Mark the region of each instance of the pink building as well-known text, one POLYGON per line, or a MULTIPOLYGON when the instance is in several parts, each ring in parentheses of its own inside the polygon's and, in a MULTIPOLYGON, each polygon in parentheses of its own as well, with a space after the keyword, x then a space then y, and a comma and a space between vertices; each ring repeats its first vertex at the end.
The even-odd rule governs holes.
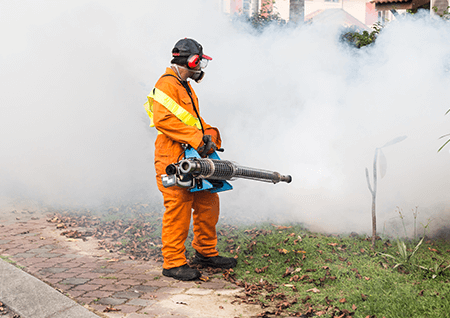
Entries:
POLYGON ((243 0, 230 0, 230 14, 234 14, 236 13, 238 14, 243 12, 243 0))
POLYGON ((378 21, 378 13, 375 7, 375 3, 369 2, 366 3, 366 8, 365 23, 367 26, 371 26, 376 22, 378 21))
POLYGON ((261 3, 261 11, 266 12, 273 12, 273 1, 271 0, 262 0, 261 3))

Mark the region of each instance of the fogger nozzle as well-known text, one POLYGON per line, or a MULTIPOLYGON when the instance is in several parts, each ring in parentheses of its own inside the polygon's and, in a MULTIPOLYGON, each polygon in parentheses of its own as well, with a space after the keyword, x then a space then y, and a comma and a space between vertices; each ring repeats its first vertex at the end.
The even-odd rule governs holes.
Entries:
POLYGON ((242 178, 275 183, 282 182, 290 183, 293 178, 289 175, 282 175, 277 172, 259 169, 240 166, 230 161, 225 160, 189 158, 181 161, 179 167, 181 173, 186 174, 192 174, 199 178, 222 180, 230 180, 234 178, 242 178))

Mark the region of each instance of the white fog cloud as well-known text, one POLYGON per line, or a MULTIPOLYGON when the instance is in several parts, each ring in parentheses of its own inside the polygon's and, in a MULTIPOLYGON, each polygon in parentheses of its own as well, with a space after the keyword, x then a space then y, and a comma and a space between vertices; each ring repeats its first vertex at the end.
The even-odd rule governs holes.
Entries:
POLYGON ((431 218, 448 223, 450 207, 448 195, 450 188, 449 151, 436 152, 443 142, 437 138, 450 131, 449 118, 443 115, 449 107, 450 25, 423 15, 392 22, 382 33, 374 46, 356 50, 339 43, 339 30, 332 26, 314 24, 297 29, 270 29, 261 34, 249 33, 245 26, 233 24, 209 0, 175 1, 62 1, 56 2, 34 1, 0 3, 0 25, 2 44, 0 55, 0 180, 2 197, 29 197, 47 204, 100 204, 106 200, 147 198, 157 205, 162 203, 154 178, 153 155, 156 132, 149 128, 143 105, 151 88, 169 64, 171 48, 179 38, 192 37, 204 46, 205 53, 213 57, 204 80, 200 85, 194 84, 205 120, 221 130, 226 151, 221 156, 247 166, 274 170, 293 176, 293 183, 273 185, 242 180, 234 181, 234 191, 221 194, 223 215, 251 220, 298 221, 329 231, 369 231, 371 200, 364 173, 365 166, 371 171, 374 150, 395 137, 406 135, 407 140, 382 150, 387 158, 387 175, 378 182, 378 205, 379 225, 391 222, 397 205, 407 213, 418 205, 422 223, 431 218))

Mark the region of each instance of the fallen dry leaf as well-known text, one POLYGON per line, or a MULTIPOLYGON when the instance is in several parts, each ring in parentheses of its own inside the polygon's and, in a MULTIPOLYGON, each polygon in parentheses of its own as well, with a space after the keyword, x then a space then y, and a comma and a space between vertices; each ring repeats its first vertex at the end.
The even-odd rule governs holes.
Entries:
POLYGON ((258 273, 263 273, 267 270, 269 266, 264 266, 266 267, 263 267, 259 269, 260 268, 255 268, 255 272, 258 273))
POLYGON ((341 303, 345 303, 346 302, 346 298, 342 298, 338 301, 341 303))
POLYGON ((356 310, 357 308, 357 307, 354 303, 352 306, 352 310, 356 310))
POLYGON ((318 311, 314 313, 316 314, 314 315, 320 316, 326 314, 326 311, 318 311))
POLYGON ((308 288, 307 292, 320 293, 320 290, 314 287, 315 288, 309 289, 308 288))
POLYGON ((211 279, 207 276, 201 276, 199 279, 202 281, 206 282, 210 280, 211 279))
POLYGON ((291 266, 289 267, 287 267, 284 274, 282 275, 283 279, 284 277, 288 276, 294 272, 294 268, 291 266))
POLYGON ((111 307, 107 307, 102 311, 104 312, 119 311, 121 311, 121 309, 119 309, 111 307))
POLYGON ((311 296, 307 296, 303 299, 301 299, 301 302, 304 304, 309 300, 311 299, 311 296))
POLYGON ((278 226, 274 224, 270 224, 275 227, 276 227, 277 230, 282 230, 292 228, 292 226, 278 226))
POLYGON ((302 275, 299 280, 302 280, 309 279, 309 276, 305 274, 306 275, 302 275))
POLYGON ((290 282, 293 281, 297 282, 299 280, 299 276, 297 275, 292 276, 289 280, 290 282))

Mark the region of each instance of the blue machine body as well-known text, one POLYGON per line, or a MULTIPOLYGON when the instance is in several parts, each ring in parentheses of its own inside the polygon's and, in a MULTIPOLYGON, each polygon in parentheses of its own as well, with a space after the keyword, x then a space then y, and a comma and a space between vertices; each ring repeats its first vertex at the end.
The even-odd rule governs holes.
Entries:
MULTIPOLYGON (((221 192, 226 191, 234 189, 231 184, 225 180, 216 180, 212 183, 205 179, 199 179, 198 183, 192 188, 188 191, 193 192, 207 190, 213 193, 221 192)), ((185 159, 194 158, 201 159, 201 158, 197 151, 190 147, 185 150, 185 159)), ((207 156, 211 159, 221 160, 216 151, 207 156)))

